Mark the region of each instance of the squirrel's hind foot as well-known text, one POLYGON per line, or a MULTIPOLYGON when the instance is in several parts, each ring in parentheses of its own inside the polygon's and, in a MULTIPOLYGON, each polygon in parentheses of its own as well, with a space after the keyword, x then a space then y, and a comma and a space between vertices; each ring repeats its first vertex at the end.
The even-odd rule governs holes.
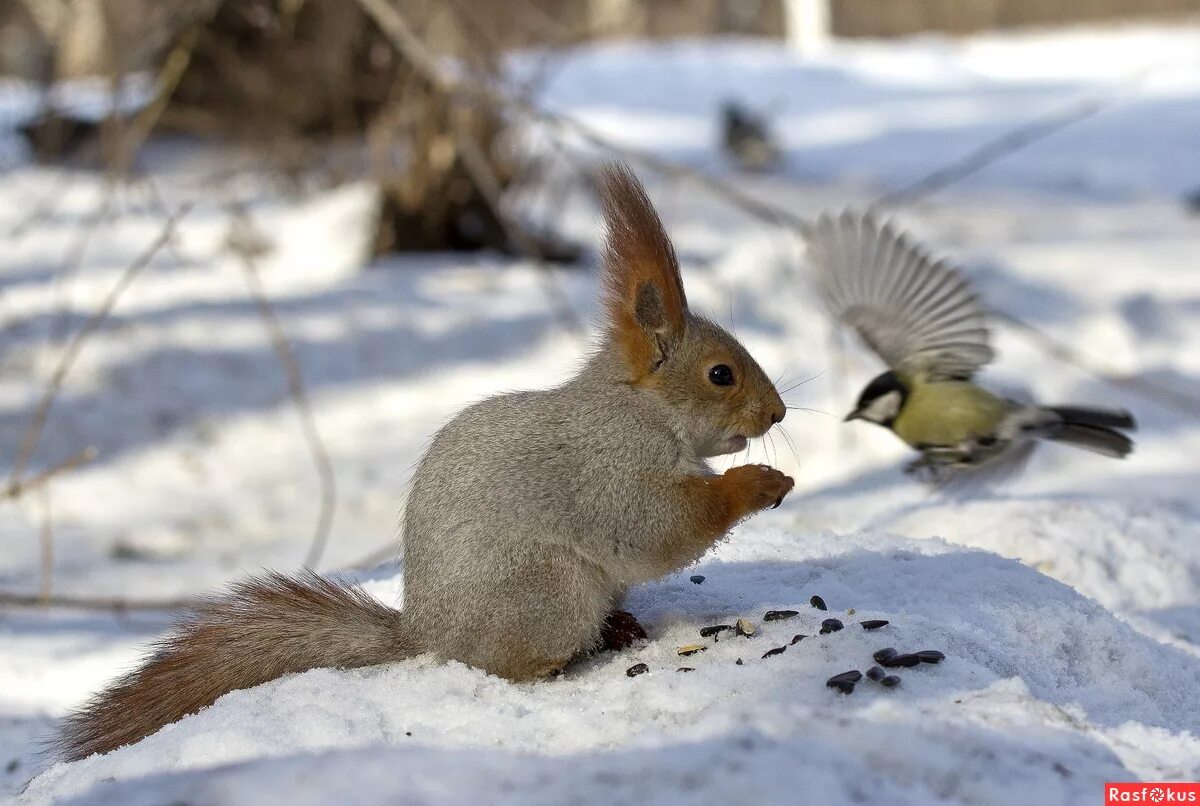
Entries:
POLYGON ((628 648, 638 641, 647 639, 648 635, 646 631, 633 615, 628 611, 617 609, 613 609, 606 618, 601 633, 601 650, 621 651, 628 648))

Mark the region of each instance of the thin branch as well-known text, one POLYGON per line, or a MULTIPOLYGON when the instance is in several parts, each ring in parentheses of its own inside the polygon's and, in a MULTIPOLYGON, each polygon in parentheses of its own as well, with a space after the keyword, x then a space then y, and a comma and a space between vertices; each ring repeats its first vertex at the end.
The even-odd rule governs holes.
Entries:
POLYGON ((54 545, 52 511, 50 495, 47 487, 43 486, 38 489, 38 498, 41 512, 42 524, 40 531, 40 570, 39 599, 45 602, 52 596, 54 561, 54 545))
POLYGON ((577 335, 582 333, 583 326, 569 299, 561 288, 555 271, 546 260, 540 247, 521 225, 509 216, 503 205, 501 185, 486 156, 467 128, 461 109, 452 111, 452 123, 463 165, 510 242, 534 261, 537 268, 545 280, 544 287, 561 326, 569 332, 577 335))
POLYGON ((991 316, 1008 324, 1049 355, 1065 363, 1075 366, 1109 385, 1137 393, 1163 406, 1193 417, 1200 416, 1200 397, 1149 380, 1143 377, 1131 376, 1080 352, 1065 342, 1059 341, 1042 330, 1007 313, 994 309, 989 309, 991 316))
POLYGON ((120 613, 130 611, 180 611, 190 609, 200 600, 179 599, 173 600, 132 600, 113 597, 98 597, 59 595, 43 597, 39 594, 24 594, 0 592, 0 606, 21 607, 51 607, 120 613))
POLYGON ((63 473, 93 461, 99 453, 94 447, 89 447, 71 456, 66 460, 40 472, 26 480, 11 480, 7 486, 0 490, 0 499, 15 499, 20 497, 27 491, 41 487, 53 478, 63 473))
POLYGON ((318 515, 313 537, 305 561, 307 567, 315 569, 325 550, 331 530, 336 506, 336 479, 332 462, 318 428, 298 361, 262 283, 256 260, 267 248, 262 236, 254 230, 245 210, 237 204, 232 207, 231 231, 227 243, 229 249, 238 256, 248 291, 266 327, 274 350, 285 374, 289 393, 300 422, 301 430, 316 470, 320 487, 318 515))
MULTIPOLYGON (((167 56, 155 80, 156 91, 154 99, 139 111, 127 130, 119 147, 119 152, 110 170, 118 175, 127 173, 134 156, 161 118, 190 63, 203 26, 202 21, 195 21, 183 34, 167 56)), ((215 3, 209 15, 217 9, 215 3)))
POLYGON ((959 182, 1007 156, 1112 107, 1124 97, 1122 92, 1100 97, 1086 99, 1038 118, 1014 130, 1009 131, 979 146, 963 157, 931 172, 905 186, 882 195, 873 203, 872 207, 895 206, 902 203, 911 203, 959 182))
POLYGON ((87 340, 102 326, 123 294, 165 245, 174 237, 178 223, 190 210, 192 205, 188 203, 179 208, 167 221, 159 234, 147 249, 126 268, 102 301, 99 307, 84 324, 64 350, 38 404, 20 447, 10 475, 9 488, 23 487, 22 476, 39 443, 50 411, 66 377, 87 340))

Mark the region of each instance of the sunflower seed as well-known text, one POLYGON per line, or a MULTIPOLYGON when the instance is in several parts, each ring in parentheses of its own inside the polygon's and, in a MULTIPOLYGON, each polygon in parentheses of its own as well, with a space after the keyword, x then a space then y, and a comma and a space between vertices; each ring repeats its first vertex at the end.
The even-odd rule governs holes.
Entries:
POLYGON ((891 623, 887 620, 868 620, 860 622, 864 630, 875 630, 883 627, 891 623))
POLYGON ((876 651, 873 655, 874 660, 878 663, 885 664, 892 659, 896 657, 898 653, 894 648, 889 647, 876 651))
POLYGON ((820 632, 820 634, 827 634, 841 630, 845 627, 839 619, 833 618, 823 620, 820 632))
POLYGON ((901 678, 895 675, 887 675, 879 681, 882 686, 891 688, 900 684, 901 678))
POLYGON ((796 634, 789 643, 791 645, 798 643, 802 640, 808 636, 804 634, 796 634))
POLYGON ((916 654, 900 654, 885 660, 878 661, 881 665, 887 668, 906 667, 910 668, 919 665, 922 661, 916 654))
POLYGON ((785 652, 788 646, 784 645, 770 649, 762 655, 763 659, 774 656, 779 655, 785 652))
POLYGON ((705 638, 716 636, 719 641, 719 634, 724 631, 733 631, 734 629, 733 625, 721 624, 702 627, 699 632, 700 636, 705 638))
POLYGON ((794 610, 772 610, 764 614, 763 619, 765 621, 785 620, 798 615, 798 611, 794 610))
POLYGON ((828 609, 822 597, 815 595, 810 598, 810 604, 813 608, 824 611, 828 609))
POLYGON ((916 655, 922 662, 934 664, 938 663, 946 657, 942 652, 934 650, 923 650, 916 653, 916 655))
POLYGON ((629 667, 626 671, 626 675, 630 677, 634 677, 649 671, 647 664, 643 663, 639 663, 629 667))
POLYGON ((743 662, 741 658, 737 658, 735 662, 735 665, 743 665, 743 662))
POLYGON ((866 677, 874 681, 880 681, 886 674, 883 669, 878 666, 871 666, 866 673, 866 677))
POLYGON ((690 581, 693 583, 698 585, 703 583, 707 577, 698 574, 690 576, 690 581))
POLYGON ((677 655, 682 656, 688 656, 693 655, 699 652, 706 651, 707 647, 706 645, 698 644, 688 644, 677 649, 677 655))
POLYGON ((756 628, 753 623, 745 619, 739 618, 736 622, 736 626, 735 630, 738 636, 749 637, 755 634, 756 628))
POLYGON ((676 672, 690 672, 695 671, 695 667, 687 667, 686 666, 677 668, 676 672))
POLYGON ((827 680, 826 685, 839 691, 844 694, 849 694, 853 692, 855 685, 862 677, 862 673, 857 670, 852 670, 835 675, 827 680))

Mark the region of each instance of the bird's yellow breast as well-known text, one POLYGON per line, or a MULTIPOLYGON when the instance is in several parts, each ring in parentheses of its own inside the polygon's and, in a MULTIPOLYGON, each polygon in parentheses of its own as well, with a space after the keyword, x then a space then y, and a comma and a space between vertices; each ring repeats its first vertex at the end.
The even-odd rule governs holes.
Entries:
POLYGON ((968 438, 992 435, 999 422, 1009 409, 1010 404, 973 384, 961 381, 948 381, 935 383, 918 382, 909 384, 909 396, 893 424, 893 431, 912 447, 932 445, 948 446, 957 444, 968 438))

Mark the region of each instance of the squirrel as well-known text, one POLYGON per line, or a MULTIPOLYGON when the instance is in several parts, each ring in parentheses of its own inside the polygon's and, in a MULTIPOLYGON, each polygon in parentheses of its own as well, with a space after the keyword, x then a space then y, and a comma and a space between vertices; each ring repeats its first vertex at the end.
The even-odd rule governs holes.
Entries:
POLYGON ((556 675, 571 659, 602 648, 621 648, 647 635, 632 615, 618 608, 628 588, 678 570, 698 559, 736 524, 759 510, 780 505, 794 480, 768 465, 741 465, 716 475, 706 459, 738 452, 785 417, 786 407, 769 378, 733 334, 689 310, 674 249, 644 189, 627 167, 614 163, 603 168, 600 183, 607 237, 602 259, 605 326, 597 348, 574 377, 555 389, 502 394, 468 406, 439 430, 416 468, 403 523, 403 609, 390 608, 361 590, 305 571, 295 577, 272 573, 236 583, 226 594, 205 600, 174 626, 145 662, 66 718, 57 743, 61 758, 74 760, 129 744, 205 707, 227 693, 318 667, 354 668, 393 662, 427 653, 518 682, 556 675))

